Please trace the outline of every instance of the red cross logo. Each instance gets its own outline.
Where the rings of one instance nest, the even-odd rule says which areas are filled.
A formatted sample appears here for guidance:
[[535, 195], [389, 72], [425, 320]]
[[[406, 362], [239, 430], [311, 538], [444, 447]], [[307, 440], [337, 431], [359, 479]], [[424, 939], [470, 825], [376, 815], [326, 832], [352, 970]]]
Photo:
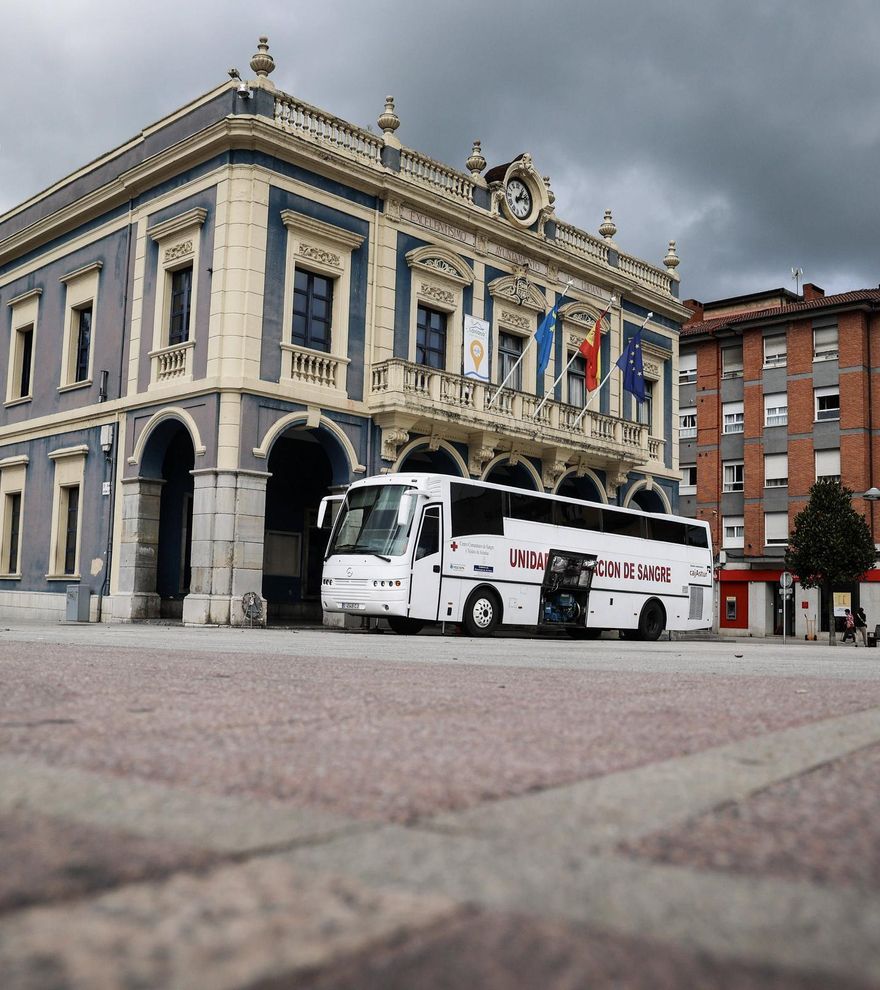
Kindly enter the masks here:
[[453, 552], [457, 550], [458, 549], [458, 545], [454, 540], [450, 545], [450, 547]]

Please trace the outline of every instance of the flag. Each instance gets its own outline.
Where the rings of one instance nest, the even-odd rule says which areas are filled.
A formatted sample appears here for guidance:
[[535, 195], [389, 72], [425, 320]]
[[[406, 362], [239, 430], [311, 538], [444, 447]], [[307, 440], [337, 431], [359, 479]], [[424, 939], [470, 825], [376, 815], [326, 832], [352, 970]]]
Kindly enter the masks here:
[[589, 335], [581, 344], [578, 352], [584, 357], [586, 364], [585, 384], [588, 391], [593, 391], [597, 388], [600, 375], [600, 349], [603, 313], [596, 321], [592, 334], [592, 341]]
[[645, 387], [643, 373], [643, 365], [641, 345], [641, 327], [632, 337], [624, 351], [617, 360], [616, 364], [623, 372], [623, 386], [624, 390], [631, 392], [638, 401], [645, 401]]
[[538, 346], [537, 370], [539, 378], [544, 372], [549, 362], [556, 325], [559, 302], [557, 302], [545, 317], [535, 334], [535, 340]]

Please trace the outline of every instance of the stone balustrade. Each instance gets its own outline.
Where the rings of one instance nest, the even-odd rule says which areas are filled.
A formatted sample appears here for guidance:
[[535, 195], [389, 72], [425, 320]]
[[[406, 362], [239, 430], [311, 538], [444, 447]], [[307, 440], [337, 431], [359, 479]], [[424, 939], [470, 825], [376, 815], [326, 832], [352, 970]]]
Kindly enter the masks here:
[[274, 122], [281, 129], [327, 147], [342, 154], [378, 164], [381, 164], [382, 139], [366, 131], [285, 94], [278, 93], [275, 97]]
[[191, 364], [194, 345], [193, 340], [156, 350], [150, 354], [153, 364], [153, 371], [152, 380], [157, 383], [166, 383], [180, 380], [184, 381], [192, 379], [192, 369]]
[[402, 175], [414, 182], [451, 195], [467, 202], [472, 202], [473, 198], [474, 180], [469, 176], [410, 149], [401, 149], [400, 168]]
[[345, 375], [348, 359], [336, 357], [330, 354], [282, 342], [281, 347], [285, 356], [283, 364], [283, 377], [295, 382], [326, 389], [345, 390]]

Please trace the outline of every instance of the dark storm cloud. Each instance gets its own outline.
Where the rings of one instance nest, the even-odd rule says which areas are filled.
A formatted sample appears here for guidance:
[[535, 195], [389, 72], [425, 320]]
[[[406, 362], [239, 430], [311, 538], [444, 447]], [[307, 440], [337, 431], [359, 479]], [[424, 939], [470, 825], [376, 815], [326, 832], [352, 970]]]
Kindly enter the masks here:
[[621, 248], [658, 264], [671, 237], [678, 241], [682, 295], [706, 299], [780, 285], [792, 286], [791, 266], [832, 292], [880, 282], [880, 206], [876, 195], [880, 114], [878, 100], [880, 9], [866, 0], [739, 3], [715, 0], [514, 2], [385, 2], [263, 3], [256, 15], [237, 3], [51, 3], [44, 1], [4, 15], [3, 63], [7, 81], [16, 80], [16, 99], [7, 99], [0, 132], [0, 209], [5, 209], [138, 132], [140, 128], [220, 82], [232, 63], [245, 71], [259, 33], [267, 33], [276, 62], [275, 85], [354, 122], [374, 126], [387, 92], [396, 95], [402, 142], [461, 168], [476, 137], [492, 165], [528, 149], [542, 173], [550, 174], [560, 217], [595, 232], [606, 208], [613, 210]]

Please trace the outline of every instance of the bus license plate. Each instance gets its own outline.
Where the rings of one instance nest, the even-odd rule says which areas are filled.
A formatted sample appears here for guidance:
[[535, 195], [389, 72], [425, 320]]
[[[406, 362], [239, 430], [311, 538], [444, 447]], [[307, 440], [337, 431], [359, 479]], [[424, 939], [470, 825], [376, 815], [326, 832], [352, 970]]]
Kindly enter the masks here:
[[340, 602], [339, 607], [343, 609], [361, 609], [364, 607], [363, 603], [349, 602]]

